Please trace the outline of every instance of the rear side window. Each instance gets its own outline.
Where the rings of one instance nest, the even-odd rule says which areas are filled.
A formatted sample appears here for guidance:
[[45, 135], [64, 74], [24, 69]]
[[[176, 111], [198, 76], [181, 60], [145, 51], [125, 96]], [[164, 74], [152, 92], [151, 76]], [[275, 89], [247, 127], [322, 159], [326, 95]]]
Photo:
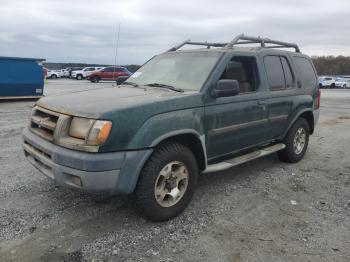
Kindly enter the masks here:
[[299, 78], [301, 82], [302, 87], [307, 88], [313, 88], [316, 86], [317, 82], [317, 80], [315, 72], [311, 63], [308, 59], [301, 57], [294, 57], [294, 60], [299, 72]]
[[112, 67], [108, 67], [103, 70], [106, 72], [113, 72], [114, 70], [114, 68]]
[[289, 88], [293, 87], [293, 75], [289, 64], [286, 58], [285, 57], [281, 57], [281, 60], [284, 72], [286, 88]]
[[284, 89], [285, 87], [285, 83], [284, 74], [280, 58], [279, 56], [267, 56], [264, 58], [264, 62], [266, 70], [269, 86], [271, 90], [277, 90]]

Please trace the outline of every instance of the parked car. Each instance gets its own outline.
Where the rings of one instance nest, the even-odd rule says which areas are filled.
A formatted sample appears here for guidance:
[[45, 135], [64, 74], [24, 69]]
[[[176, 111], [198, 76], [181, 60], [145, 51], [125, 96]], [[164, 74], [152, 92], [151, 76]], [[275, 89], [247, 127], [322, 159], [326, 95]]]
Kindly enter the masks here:
[[90, 74], [95, 71], [103, 69], [105, 67], [86, 67], [80, 70], [72, 71], [71, 76], [71, 78], [74, 78], [78, 80], [81, 80], [85, 78]]
[[64, 68], [66, 69], [61, 69], [62, 77], [70, 77], [70, 70], [72, 69], [68, 68]]
[[330, 76], [320, 76], [318, 80], [319, 82], [319, 87], [322, 88], [333, 88], [337, 87], [335, 85], [335, 78]]
[[107, 67], [101, 70], [97, 71], [94, 72], [87, 76], [86, 79], [91, 81], [92, 82], [98, 82], [101, 80], [111, 80], [116, 81], [118, 77], [123, 76], [130, 76], [132, 73], [128, 71], [128, 69], [124, 67], [115, 67], [111, 66], [113, 67]]
[[[179, 214], [188, 204], [194, 192], [200, 174], [221, 171], [254, 159], [276, 152], [282, 161], [294, 163], [302, 159], [308, 147], [309, 137], [313, 133], [319, 117], [320, 95], [316, 72], [311, 59], [300, 52], [297, 45], [263, 38], [240, 35], [230, 42], [223, 44], [203, 42], [195, 45], [204, 45], [204, 49], [180, 50], [181, 46], [194, 44], [188, 41], [152, 58], [117, 88], [111, 87], [46, 97], [39, 100], [33, 109], [29, 125], [23, 130], [24, 150], [27, 159], [45, 175], [54, 180], [57, 184], [89, 192], [106, 192], [110, 194], [134, 194], [137, 207], [146, 218], [156, 221], [167, 220]], [[243, 43], [261, 43], [261, 47], [242, 47]], [[295, 52], [280, 50], [280, 46], [295, 49]]]
[[50, 68], [47, 72], [47, 78], [55, 79], [58, 78], [62, 77], [63, 74], [61, 70], [50, 70]]
[[337, 78], [335, 82], [335, 87], [342, 88], [350, 88], [350, 78]]

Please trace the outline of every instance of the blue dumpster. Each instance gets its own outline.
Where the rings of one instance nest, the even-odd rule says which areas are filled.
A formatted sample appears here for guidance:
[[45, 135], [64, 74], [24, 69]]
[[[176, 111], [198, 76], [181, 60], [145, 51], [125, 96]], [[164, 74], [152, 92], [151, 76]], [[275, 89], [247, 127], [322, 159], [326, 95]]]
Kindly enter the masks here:
[[38, 98], [43, 95], [44, 87], [44, 79], [42, 62], [45, 59], [30, 58], [8, 57], [0, 57], [0, 99], [11, 99], [34, 98]]

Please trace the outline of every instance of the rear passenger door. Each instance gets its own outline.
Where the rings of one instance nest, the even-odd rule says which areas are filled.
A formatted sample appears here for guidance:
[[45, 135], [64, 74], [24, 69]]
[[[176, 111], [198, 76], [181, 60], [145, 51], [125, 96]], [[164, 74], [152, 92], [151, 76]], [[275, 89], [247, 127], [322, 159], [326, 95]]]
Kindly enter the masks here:
[[264, 68], [265, 66], [267, 84], [270, 92], [270, 97], [267, 102], [268, 114], [268, 120], [267, 131], [268, 139], [271, 140], [278, 138], [283, 134], [287, 127], [288, 121], [292, 113], [294, 96], [296, 95], [296, 81], [295, 74], [292, 69], [288, 56], [278, 55], [267, 55], [263, 57]]

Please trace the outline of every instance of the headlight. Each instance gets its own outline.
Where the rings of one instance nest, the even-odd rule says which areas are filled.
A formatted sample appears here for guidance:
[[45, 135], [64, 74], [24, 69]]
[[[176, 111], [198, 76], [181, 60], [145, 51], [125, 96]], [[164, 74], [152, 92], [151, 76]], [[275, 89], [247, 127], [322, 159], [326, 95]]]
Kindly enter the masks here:
[[109, 121], [95, 120], [84, 118], [74, 117], [71, 122], [68, 134], [71, 137], [83, 140], [85, 145], [100, 145], [104, 143], [108, 137], [112, 126], [112, 123]]
[[97, 120], [93, 125], [91, 129], [87, 140], [87, 144], [90, 145], [100, 145], [104, 143], [108, 137], [111, 129], [112, 127], [112, 123], [109, 121], [105, 121]]

